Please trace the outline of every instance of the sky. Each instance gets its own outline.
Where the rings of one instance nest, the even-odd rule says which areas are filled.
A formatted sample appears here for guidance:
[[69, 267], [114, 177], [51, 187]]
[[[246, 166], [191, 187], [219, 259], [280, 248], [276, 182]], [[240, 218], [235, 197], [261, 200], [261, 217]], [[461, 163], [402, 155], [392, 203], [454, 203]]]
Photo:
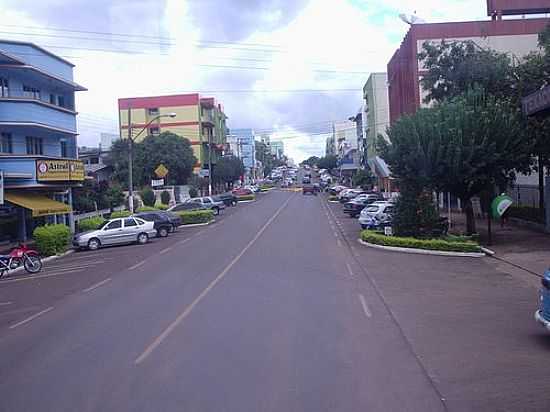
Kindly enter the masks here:
[[214, 97], [224, 106], [230, 128], [254, 128], [257, 134], [270, 134], [273, 140], [284, 140], [286, 154], [298, 162], [312, 155], [323, 156], [326, 133], [331, 131], [331, 121], [342, 121], [357, 113], [362, 104], [362, 88], [371, 72], [386, 71], [387, 62], [398, 47], [409, 26], [398, 18], [400, 13], [416, 14], [428, 22], [475, 20], [487, 19], [485, 0], [149, 0], [0, 0], [2, 15], [0, 38], [31, 41], [75, 63], [74, 80], [89, 90], [77, 93], [79, 145], [97, 146], [101, 133], [118, 133], [117, 98], [195, 92]]

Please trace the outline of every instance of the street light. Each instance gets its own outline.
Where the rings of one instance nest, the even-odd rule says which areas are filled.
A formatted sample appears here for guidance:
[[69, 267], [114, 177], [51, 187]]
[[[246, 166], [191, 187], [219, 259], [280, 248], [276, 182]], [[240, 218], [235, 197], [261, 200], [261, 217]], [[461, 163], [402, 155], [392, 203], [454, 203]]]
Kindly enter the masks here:
[[[134, 139], [133, 134], [133, 129], [131, 121], [131, 108], [128, 108], [128, 123], [129, 155], [128, 163], [129, 175], [129, 208], [131, 213], [134, 214], [133, 182], [133, 143]], [[175, 118], [177, 114], [172, 112], [168, 114], [158, 115], [149, 121], [138, 133], [135, 137], [137, 139], [152, 123], [161, 118]]]

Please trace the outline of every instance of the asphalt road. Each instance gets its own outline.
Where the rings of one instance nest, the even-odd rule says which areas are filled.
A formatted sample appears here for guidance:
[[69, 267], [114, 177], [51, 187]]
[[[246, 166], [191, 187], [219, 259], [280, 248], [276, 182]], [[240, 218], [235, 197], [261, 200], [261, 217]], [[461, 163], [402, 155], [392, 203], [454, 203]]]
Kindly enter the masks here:
[[[453, 341], [452, 326], [442, 324], [431, 294], [421, 293], [428, 283], [408, 284], [411, 277], [432, 279], [443, 267], [451, 273], [456, 262], [463, 273], [469, 263], [439, 260], [432, 264], [421, 261], [357, 248], [351, 219], [343, 222], [322, 196], [308, 196], [286, 191], [271, 191], [254, 202], [231, 209], [215, 225], [181, 230], [176, 236], [157, 240], [146, 246], [128, 246], [74, 254], [49, 265], [43, 278], [0, 282], [0, 411], [238, 411], [412, 411], [477, 410], [536, 410], [545, 404], [546, 379], [539, 382], [528, 394], [542, 393], [521, 403], [498, 403], [497, 390], [507, 402], [514, 394], [511, 384], [515, 382], [526, 392], [527, 370], [540, 380], [549, 346], [538, 345], [529, 358], [519, 345], [521, 338], [504, 348], [519, 351], [520, 357], [479, 353], [475, 346], [483, 335], [481, 320], [476, 320], [474, 331], [463, 338], [453, 336], [459, 343], [471, 339], [470, 354]], [[495, 362], [513, 378], [490, 385]], [[463, 330], [472, 310], [461, 308], [457, 325]], [[498, 271], [488, 263], [484, 274], [492, 283]], [[439, 304], [444, 301], [441, 278], [435, 288]], [[533, 286], [526, 285], [519, 298], [526, 301]], [[480, 340], [484, 352], [497, 342]], [[453, 308], [442, 307], [442, 313], [453, 314]], [[449, 301], [457, 297], [451, 290]], [[448, 352], [440, 344], [450, 344]]]

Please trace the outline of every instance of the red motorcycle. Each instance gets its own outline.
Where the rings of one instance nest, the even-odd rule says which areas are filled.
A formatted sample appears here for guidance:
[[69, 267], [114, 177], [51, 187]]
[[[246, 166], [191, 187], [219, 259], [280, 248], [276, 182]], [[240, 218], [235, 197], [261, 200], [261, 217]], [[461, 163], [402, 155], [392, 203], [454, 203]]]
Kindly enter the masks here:
[[25, 244], [21, 244], [12, 250], [9, 255], [0, 255], [0, 279], [11, 270], [13, 270], [23, 265], [25, 269], [28, 273], [33, 274], [40, 272], [42, 268], [42, 262], [38, 252], [29, 248]]

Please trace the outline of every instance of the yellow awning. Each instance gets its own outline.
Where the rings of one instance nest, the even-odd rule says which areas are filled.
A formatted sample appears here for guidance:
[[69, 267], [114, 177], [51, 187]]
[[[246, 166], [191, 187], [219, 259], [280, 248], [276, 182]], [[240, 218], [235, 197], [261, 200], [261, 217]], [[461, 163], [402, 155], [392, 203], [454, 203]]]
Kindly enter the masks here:
[[26, 193], [15, 193], [5, 192], [5, 200], [17, 205], [23, 207], [32, 211], [32, 216], [35, 217], [59, 214], [64, 214], [72, 212], [70, 206], [64, 203], [56, 201], [42, 195]]

